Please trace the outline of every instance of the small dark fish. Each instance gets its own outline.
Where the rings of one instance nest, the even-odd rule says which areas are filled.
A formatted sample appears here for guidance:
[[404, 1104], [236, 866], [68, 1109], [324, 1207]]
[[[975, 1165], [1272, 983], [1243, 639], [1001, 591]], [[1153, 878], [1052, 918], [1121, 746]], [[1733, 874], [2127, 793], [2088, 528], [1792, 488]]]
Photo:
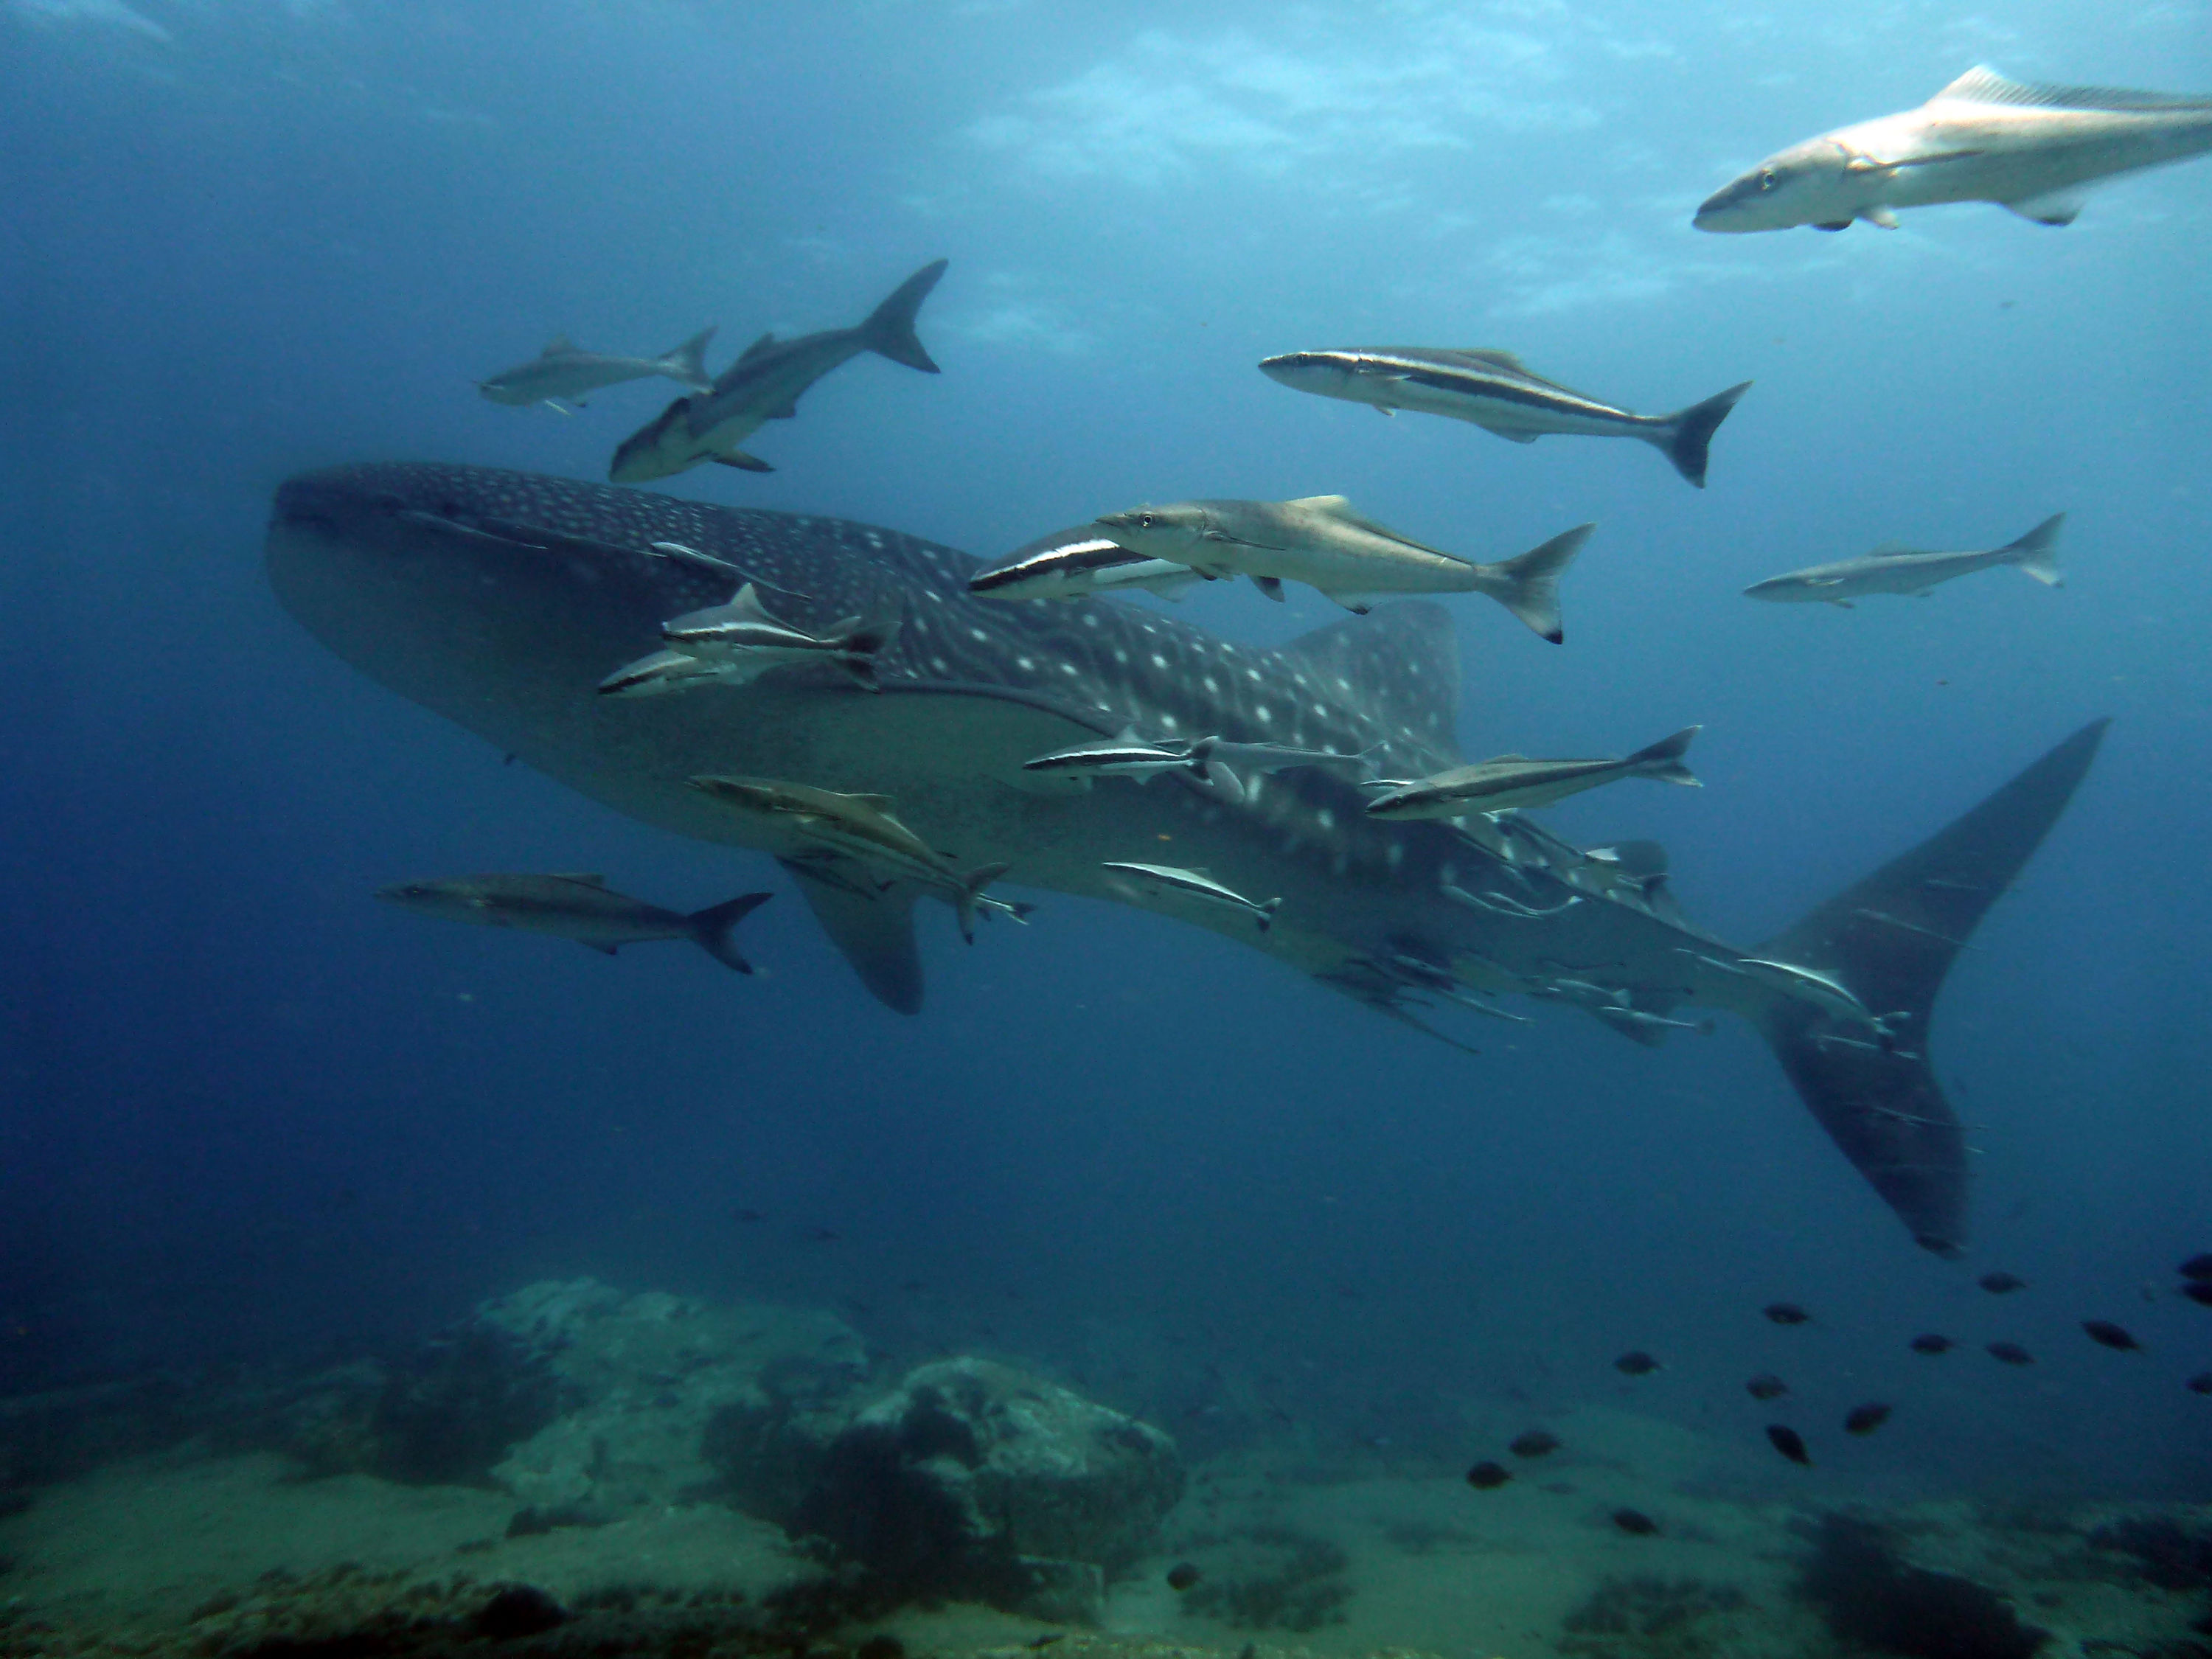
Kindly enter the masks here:
[[1658, 1524], [1650, 1516], [1637, 1510], [1624, 1507], [1612, 1511], [1611, 1519], [1620, 1530], [1632, 1535], [1646, 1536], [1656, 1534], [1659, 1530]]
[[1793, 1429], [1784, 1425], [1770, 1425], [1765, 1429], [1766, 1437], [1777, 1451], [1793, 1462], [1809, 1467], [1812, 1461], [1803, 1438]]
[[1512, 1479], [1511, 1472], [1495, 1462], [1486, 1461], [1476, 1464], [1468, 1470], [1466, 1478], [1468, 1484], [1477, 1490], [1492, 1490], [1505, 1484]]
[[2021, 1345], [2008, 1341], [1997, 1341], [1987, 1345], [1986, 1351], [1994, 1358], [2008, 1364], [2024, 1366], [2034, 1364], [2033, 1356]]
[[1929, 1355], [1941, 1355], [1956, 1346], [1953, 1340], [1938, 1334], [1929, 1333], [1915, 1337], [1908, 1346], [1913, 1352]]
[[1533, 1429], [1523, 1433], [1510, 1443], [1509, 1449], [1514, 1455], [1524, 1458], [1534, 1458], [1546, 1455], [1559, 1449], [1562, 1443], [1547, 1430]]
[[2212, 1282], [2212, 1253], [2204, 1253], [2195, 1255], [2180, 1264], [2176, 1271], [2183, 1279], [2196, 1282]]
[[1174, 1565], [1166, 1575], [1166, 1581], [1170, 1589], [1179, 1592], [1189, 1589], [1200, 1581], [1202, 1575], [1200, 1569], [1188, 1561]]
[[1613, 1362], [1616, 1369], [1627, 1375], [1633, 1376], [1645, 1376], [1662, 1369], [1660, 1363], [1653, 1356], [1642, 1351], [1632, 1351], [1620, 1356]]
[[1997, 1271], [1983, 1275], [1978, 1282], [1984, 1291], [1993, 1294], [2006, 1294], [2025, 1288], [2027, 1281], [2012, 1273], [2002, 1271]]
[[2203, 1372], [2188, 1379], [2185, 1386], [2191, 1391], [2203, 1395], [2212, 1395], [2212, 1372]]
[[2212, 1281], [2191, 1279], [2180, 1286], [2181, 1293], [2187, 1298], [2202, 1305], [2212, 1306]]
[[1789, 1386], [1780, 1378], [1771, 1374], [1762, 1374], [1749, 1380], [1745, 1386], [1753, 1399], [1763, 1401], [1776, 1399], [1790, 1393]]
[[1778, 1302], [1768, 1305], [1762, 1310], [1765, 1317], [1778, 1325], [1794, 1326], [1809, 1322], [1811, 1316], [1798, 1304]]
[[2124, 1352], [2141, 1352], [2141, 1345], [2125, 1328], [2112, 1322], [2100, 1319], [2081, 1322], [2081, 1328], [2093, 1340], [2109, 1348]]
[[1854, 1407], [1845, 1416], [1844, 1425], [1847, 1432], [1857, 1436], [1869, 1435], [1889, 1419], [1893, 1408], [1887, 1404], [1869, 1402]]

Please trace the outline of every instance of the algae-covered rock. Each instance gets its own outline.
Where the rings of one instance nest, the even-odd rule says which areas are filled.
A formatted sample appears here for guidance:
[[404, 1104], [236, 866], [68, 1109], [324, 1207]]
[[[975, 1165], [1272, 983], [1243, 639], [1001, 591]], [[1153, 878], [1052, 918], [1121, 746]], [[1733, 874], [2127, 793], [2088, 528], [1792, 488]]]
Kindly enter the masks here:
[[[811, 1379], [810, 1411], [840, 1420], [867, 1370], [864, 1344], [850, 1328], [828, 1313], [749, 1304], [714, 1305], [659, 1291], [628, 1295], [593, 1279], [540, 1283], [479, 1307], [475, 1323], [525, 1346], [567, 1390], [572, 1407], [520, 1441], [491, 1472], [496, 1481], [535, 1509], [611, 1517], [647, 1505], [723, 1495], [766, 1518], [778, 1519], [775, 1490], [757, 1491], [744, 1477], [753, 1464], [775, 1468], [783, 1486], [809, 1483], [830, 1432], [818, 1425], [787, 1437], [781, 1430], [793, 1417], [781, 1379], [802, 1374]], [[755, 1425], [751, 1462], [730, 1453], [728, 1425], [738, 1419]]]
[[894, 1583], [915, 1589], [968, 1594], [1034, 1609], [1042, 1596], [1065, 1618], [1095, 1612], [1103, 1571], [1134, 1558], [1182, 1494], [1186, 1475], [1173, 1442], [1163, 1432], [1045, 1381], [993, 1362], [963, 1357], [923, 1366], [908, 1374], [896, 1392], [867, 1406], [838, 1437], [798, 1519]]

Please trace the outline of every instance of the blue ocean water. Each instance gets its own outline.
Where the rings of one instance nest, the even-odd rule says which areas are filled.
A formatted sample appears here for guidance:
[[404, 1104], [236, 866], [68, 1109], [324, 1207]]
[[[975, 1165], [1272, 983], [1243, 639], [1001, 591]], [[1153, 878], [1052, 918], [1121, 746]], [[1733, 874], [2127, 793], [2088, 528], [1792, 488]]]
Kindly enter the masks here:
[[[2203, 7], [1790, 8], [1498, 5], [428, 4], [18, 0], [0, 15], [7, 489], [0, 530], [10, 915], [0, 1134], [0, 1389], [396, 1338], [548, 1274], [834, 1305], [893, 1353], [983, 1346], [1044, 1364], [1204, 1444], [1228, 1379], [1316, 1444], [1461, 1462], [1467, 1400], [1611, 1400], [1623, 1347], [1668, 1358], [1638, 1406], [1706, 1428], [1757, 1432], [1740, 1378], [1787, 1359], [1842, 1404], [1889, 1395], [1910, 1408], [1850, 1456], [1870, 1491], [2049, 1486], [2206, 1498], [2212, 1434], [2182, 1379], [2212, 1358], [2212, 1315], [2170, 1294], [2172, 1263], [2212, 1242], [2212, 1135], [2203, 1109], [2208, 582], [2212, 177], [2200, 163], [2112, 185], [2065, 231], [1971, 206], [1909, 216], [1904, 230], [1716, 239], [1688, 227], [1701, 197], [1785, 142], [1918, 101], [1978, 60], [2027, 80], [2212, 88]], [[1342, 494], [1409, 535], [1492, 559], [1590, 518], [1601, 531], [1568, 580], [1563, 649], [1458, 599], [1465, 750], [1615, 753], [1698, 720], [1699, 793], [1621, 787], [1550, 815], [1574, 839], [1661, 838], [1691, 914], [1728, 939], [1753, 942], [1947, 820], [2086, 720], [2118, 717], [2089, 784], [1953, 974], [1933, 1038], [1938, 1069], [1982, 1146], [1972, 1254], [1954, 1265], [1916, 1250], [1739, 1025], [1649, 1054], [1563, 1014], [1458, 1055], [1204, 933], [1065, 897], [969, 948], [927, 910], [930, 1009], [910, 1021], [869, 1000], [767, 860], [674, 839], [600, 809], [351, 672], [279, 611], [258, 568], [270, 491], [300, 468], [367, 458], [474, 461], [591, 478], [667, 388], [614, 387], [574, 416], [490, 405], [469, 384], [565, 331], [598, 349], [654, 352], [715, 321], [717, 368], [752, 337], [852, 323], [909, 270], [952, 260], [921, 323], [941, 379], [864, 357], [758, 442], [775, 474], [687, 473], [673, 493], [883, 523], [985, 556], [1137, 500]], [[1565, 382], [1651, 410], [1755, 379], [1695, 493], [1643, 447], [1559, 437], [1522, 448], [1466, 427], [1295, 396], [1252, 370], [1272, 352], [1373, 339], [1509, 348]], [[763, 975], [742, 983], [680, 947], [601, 959], [556, 942], [431, 926], [369, 901], [384, 882], [481, 869], [588, 870], [671, 905], [782, 886], [744, 936]], [[1992, 546], [2066, 510], [2063, 590], [2000, 574], [1849, 613], [1745, 602], [1749, 580], [1875, 545]], [[1342, 615], [1304, 589], [1280, 608], [1224, 585], [1175, 613], [1236, 640], [1276, 642]], [[1922, 1328], [2027, 1342], [2038, 1368], [1927, 1367], [1902, 1342]], [[2084, 1316], [2124, 1322], [2150, 1352], [2113, 1355], [2081, 1337]], [[1783, 1297], [1814, 1309], [1814, 1328], [1778, 1334], [1756, 1310]], [[1972, 1283], [1996, 1266], [2034, 1292], [1998, 1303]]]

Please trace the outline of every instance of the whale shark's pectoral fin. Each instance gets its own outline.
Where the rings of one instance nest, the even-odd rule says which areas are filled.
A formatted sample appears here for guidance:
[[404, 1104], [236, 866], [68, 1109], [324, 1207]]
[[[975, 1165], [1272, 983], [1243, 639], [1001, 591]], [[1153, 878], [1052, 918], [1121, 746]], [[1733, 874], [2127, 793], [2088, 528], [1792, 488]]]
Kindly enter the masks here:
[[811, 912], [871, 994], [894, 1011], [908, 1014], [919, 1013], [923, 1002], [924, 981], [913, 921], [913, 908], [918, 890], [908, 883], [890, 883], [878, 887], [849, 862], [783, 859], [777, 860], [794, 876]]
[[1815, 967], [1850, 989], [1867, 1008], [1887, 1011], [1871, 1026], [1847, 1024], [1805, 1000], [1779, 996], [1753, 1014], [1795, 1086], [1830, 1136], [1923, 1247], [1945, 1255], [1957, 1254], [1964, 1241], [1968, 1178], [1965, 1135], [1927, 1060], [1929, 1017], [1944, 974], [1984, 914], [2007, 888], [2064, 808], [2093, 761], [2107, 721], [2099, 720], [2075, 733], [1945, 829], [1818, 908], [1758, 951], [1759, 956]]

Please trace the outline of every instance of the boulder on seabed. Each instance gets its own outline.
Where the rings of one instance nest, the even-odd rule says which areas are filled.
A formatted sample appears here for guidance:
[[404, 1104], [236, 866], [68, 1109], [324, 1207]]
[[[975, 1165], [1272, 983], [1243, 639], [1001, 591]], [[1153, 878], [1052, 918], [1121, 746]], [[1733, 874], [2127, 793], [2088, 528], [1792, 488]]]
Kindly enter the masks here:
[[1094, 1623], [1103, 1598], [1105, 1572], [1134, 1558], [1183, 1492], [1185, 1474], [1173, 1440], [1158, 1430], [1011, 1367], [965, 1356], [921, 1366], [907, 1376], [896, 1392], [861, 1410], [831, 1445], [822, 1474], [796, 1517], [799, 1526], [827, 1538], [905, 1592], [969, 1595], [1042, 1616]]

